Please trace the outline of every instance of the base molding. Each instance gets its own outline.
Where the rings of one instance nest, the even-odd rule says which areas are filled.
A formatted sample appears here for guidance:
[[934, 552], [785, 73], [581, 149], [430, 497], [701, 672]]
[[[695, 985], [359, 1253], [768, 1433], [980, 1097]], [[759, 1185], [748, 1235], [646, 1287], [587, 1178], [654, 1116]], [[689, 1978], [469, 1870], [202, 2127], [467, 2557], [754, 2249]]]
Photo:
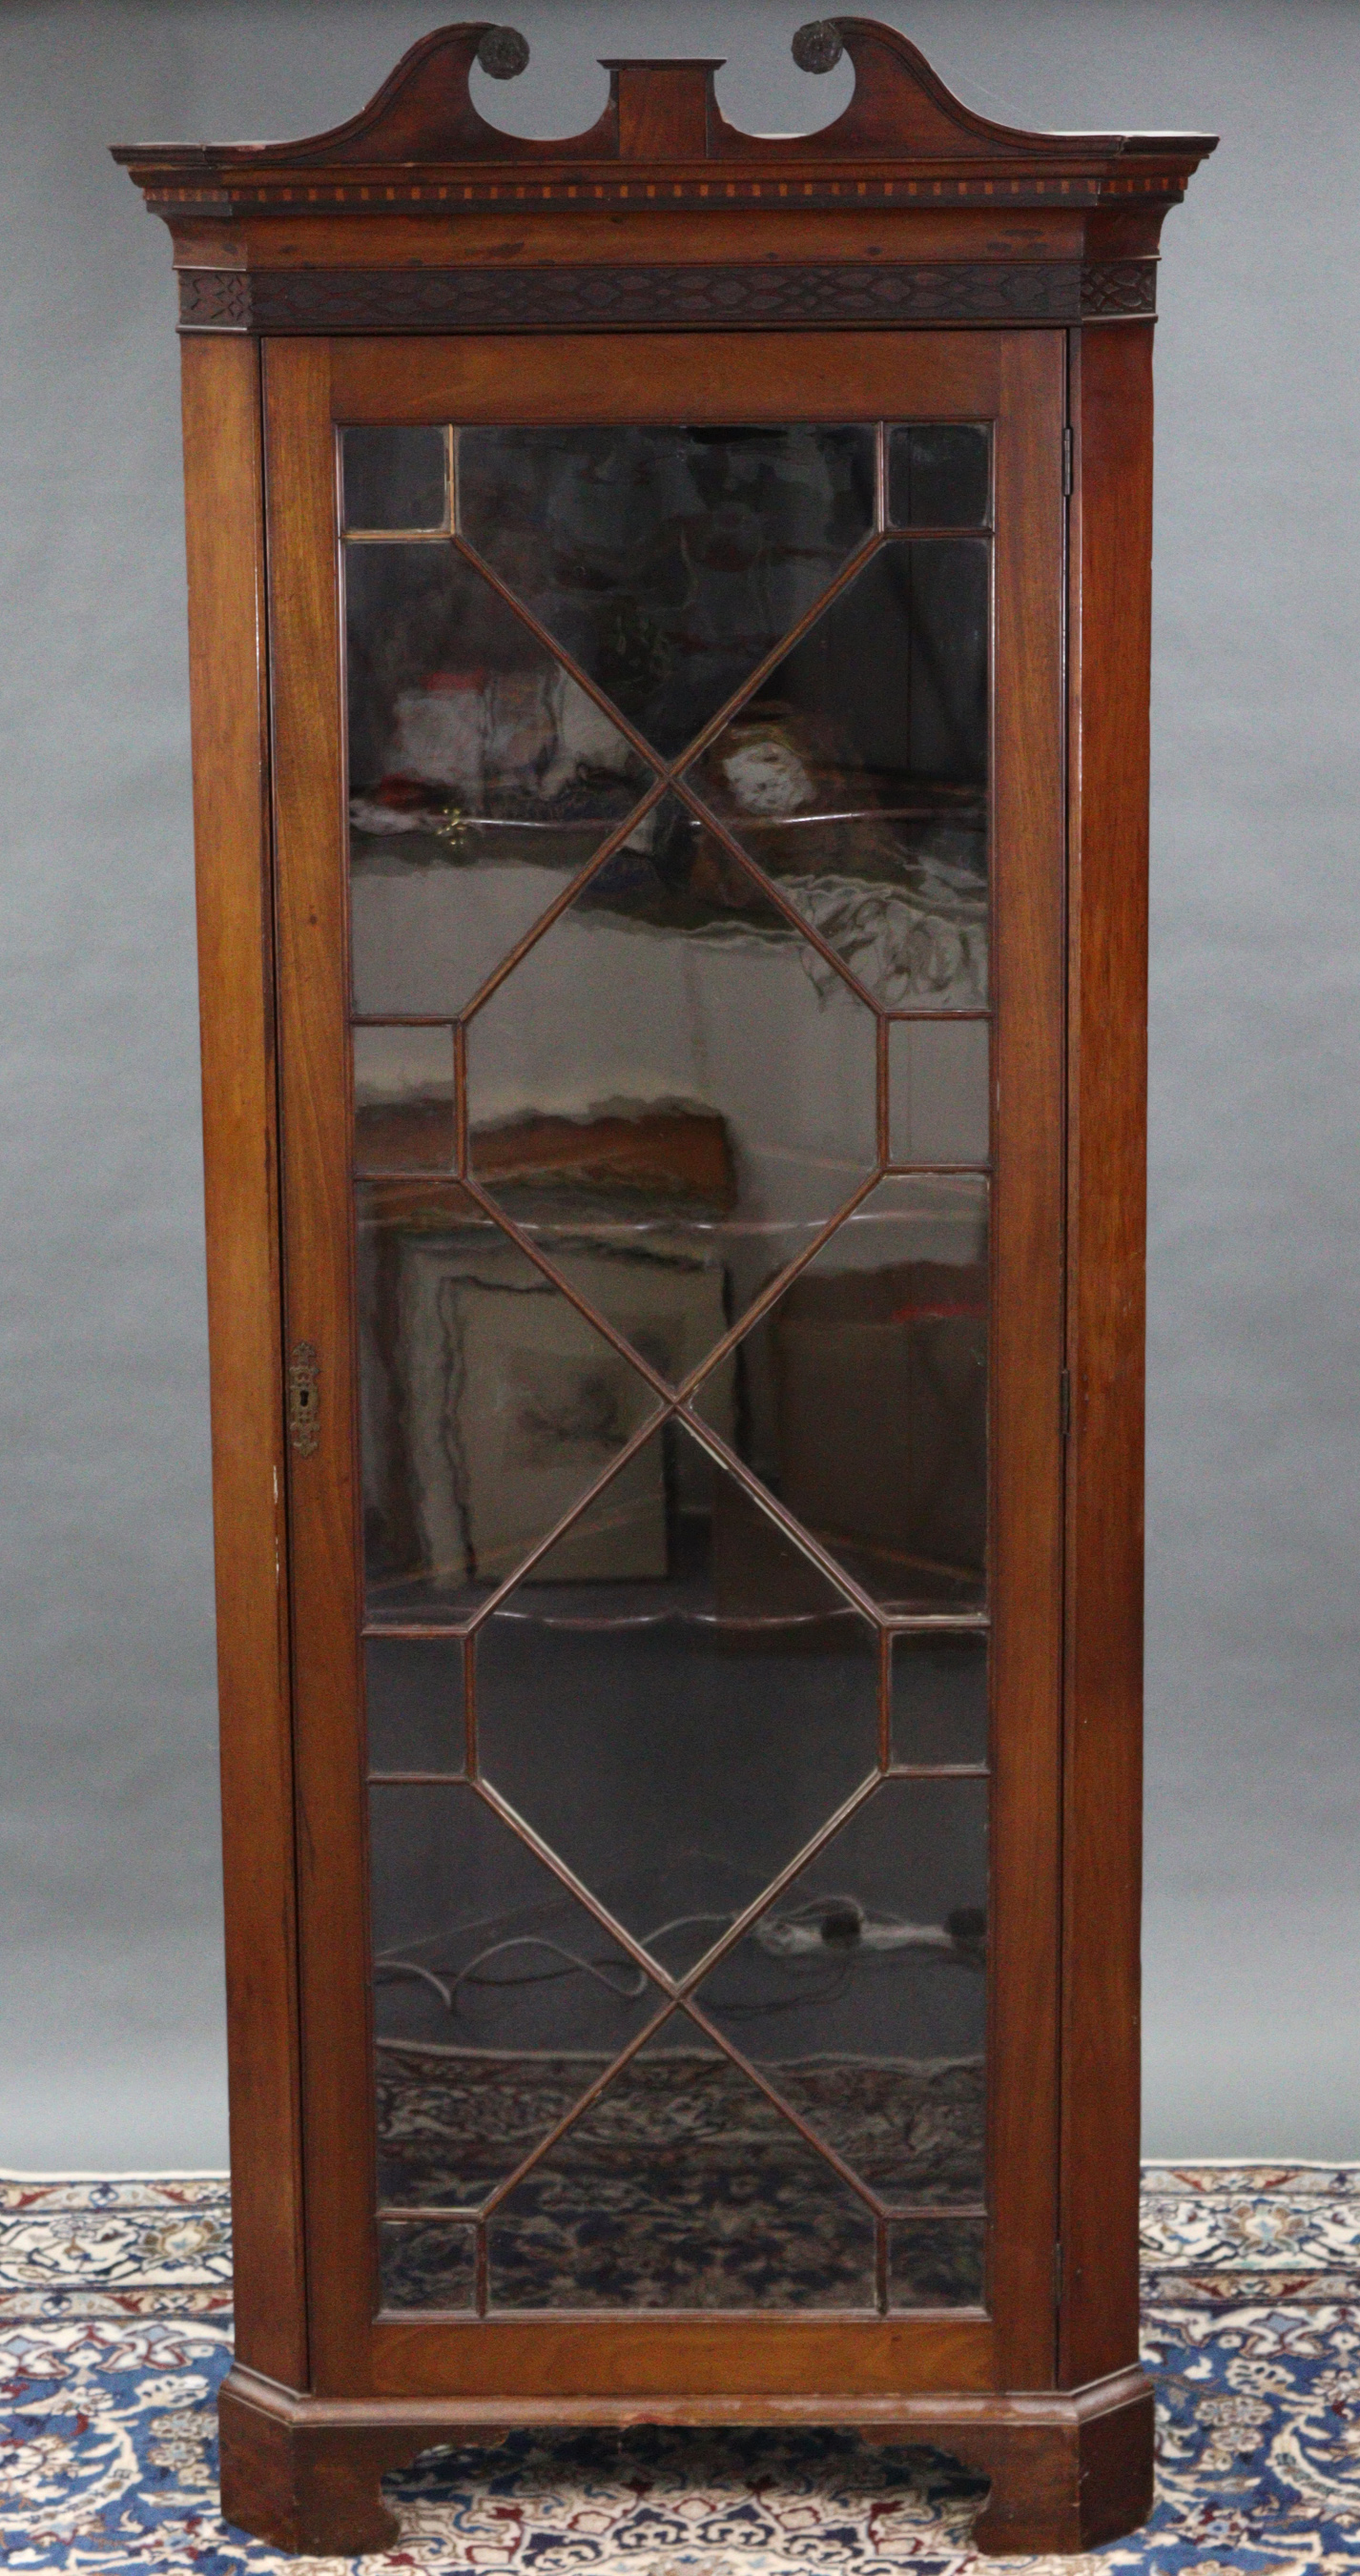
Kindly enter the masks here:
[[1151, 2385], [1138, 2367], [1073, 2391], [854, 2398], [449, 2399], [323, 2398], [292, 2392], [237, 2364], [219, 2394], [222, 2512], [238, 2528], [285, 2551], [344, 2557], [392, 2547], [399, 2524], [381, 2495], [381, 2479], [436, 2445], [495, 2446], [516, 2430], [626, 2429], [640, 2425], [848, 2430], [878, 2444], [938, 2447], [992, 2483], [972, 2537], [979, 2551], [1005, 2555], [1078, 2552], [1126, 2535], [1145, 2521], [1153, 2498], [1153, 2402]]

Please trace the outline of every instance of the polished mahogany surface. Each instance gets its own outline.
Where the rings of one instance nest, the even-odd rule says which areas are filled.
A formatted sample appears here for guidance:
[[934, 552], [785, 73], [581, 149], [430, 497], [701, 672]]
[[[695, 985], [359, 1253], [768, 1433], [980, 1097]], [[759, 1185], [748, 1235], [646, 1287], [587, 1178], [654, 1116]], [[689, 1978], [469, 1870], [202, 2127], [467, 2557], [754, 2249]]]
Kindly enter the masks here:
[[389, 2542], [378, 2477], [425, 2442], [568, 2421], [834, 2422], [956, 2449], [994, 2481], [977, 2545], [1009, 2552], [1093, 2546], [1134, 2526], [1148, 2500], [1151, 2399], [1135, 2363], [1142, 1141], [1151, 353], [1158, 231], [1212, 137], [1023, 134], [963, 106], [896, 31], [841, 17], [799, 31], [803, 70], [851, 57], [852, 101], [820, 134], [749, 137], [722, 117], [710, 63], [620, 63], [589, 135], [521, 144], [479, 114], [468, 75], [522, 69], [523, 39], [477, 23], [425, 37], [358, 117], [293, 145], [130, 147], [119, 154], [174, 237], [185, 367], [239, 2344], [222, 2411], [224, 2507], [262, 2537], [327, 2555]]

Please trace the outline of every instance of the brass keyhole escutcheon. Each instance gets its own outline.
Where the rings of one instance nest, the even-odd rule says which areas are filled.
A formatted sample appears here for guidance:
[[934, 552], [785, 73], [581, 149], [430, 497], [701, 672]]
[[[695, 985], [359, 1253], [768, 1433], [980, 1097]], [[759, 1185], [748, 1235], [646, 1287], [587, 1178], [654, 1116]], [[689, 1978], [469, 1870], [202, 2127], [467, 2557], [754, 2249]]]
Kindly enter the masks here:
[[319, 1441], [319, 1366], [316, 1345], [303, 1340], [293, 1347], [288, 1372], [288, 1420], [290, 1443], [296, 1455], [307, 1456], [315, 1454]]

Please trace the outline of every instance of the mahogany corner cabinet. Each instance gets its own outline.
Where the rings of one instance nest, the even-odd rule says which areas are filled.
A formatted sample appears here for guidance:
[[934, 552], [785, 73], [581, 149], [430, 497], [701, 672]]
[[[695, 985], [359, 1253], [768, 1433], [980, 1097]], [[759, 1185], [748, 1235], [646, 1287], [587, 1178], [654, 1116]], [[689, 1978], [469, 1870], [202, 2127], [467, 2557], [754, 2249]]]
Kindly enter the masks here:
[[1012, 131], [961, 106], [900, 34], [839, 17], [794, 38], [809, 75], [850, 56], [854, 95], [821, 132], [751, 136], [724, 118], [710, 60], [617, 60], [599, 122], [573, 140], [518, 141], [484, 120], [472, 93], [528, 57], [515, 30], [459, 24], [417, 43], [363, 113], [300, 143], [119, 149], [175, 243], [183, 359], [225, 1831], [237, 2357], [221, 2401], [224, 2514], [280, 2548], [346, 2555], [392, 2540], [381, 2477], [437, 2444], [498, 2442], [513, 2428], [827, 2426], [948, 2451], [990, 2479], [979, 2547], [1072, 2552], [1130, 2531], [1150, 2505], [1153, 2411], [1136, 2339], [1145, 925], [1153, 309], [1159, 227], [1213, 138]]

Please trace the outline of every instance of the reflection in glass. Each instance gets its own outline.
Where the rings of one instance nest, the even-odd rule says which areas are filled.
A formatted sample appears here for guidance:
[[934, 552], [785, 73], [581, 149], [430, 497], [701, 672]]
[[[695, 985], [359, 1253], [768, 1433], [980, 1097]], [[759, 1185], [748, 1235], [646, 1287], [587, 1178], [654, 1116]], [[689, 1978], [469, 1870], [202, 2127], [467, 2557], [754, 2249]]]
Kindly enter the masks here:
[[[892, 2302], [947, 2304], [978, 2297], [985, 2090], [986, 1782], [879, 1780], [881, 1633], [663, 1397], [705, 1371], [693, 1402], [714, 1437], [890, 1615], [977, 1605], [985, 1593], [987, 1186], [983, 1177], [876, 1178], [878, 1019], [803, 924], [893, 1010], [986, 1000], [987, 541], [889, 538], [817, 609], [872, 532], [874, 434], [867, 428], [562, 430], [459, 432], [458, 539], [363, 539], [346, 550], [357, 1162], [356, 1291], [368, 1625], [482, 1624], [468, 1634], [365, 1641], [370, 1765], [448, 1776], [369, 1792], [381, 2277], [389, 2307], [475, 2309], [472, 2212], [481, 2211], [493, 2308], [874, 2309], [875, 2225], [861, 2198], [683, 2009], [667, 2014], [666, 1980], [692, 1975], [722, 2032], [893, 2212]], [[891, 1151], [921, 1161], [987, 1154], [986, 1029], [923, 1021], [889, 1031]], [[985, 1644], [933, 1636], [892, 1645], [892, 1751], [901, 1763], [985, 1749]], [[440, 432], [348, 434], [344, 466], [351, 527], [445, 525]], [[892, 500], [916, 527], [985, 505], [987, 438], [896, 434]], [[720, 832], [657, 774], [773, 655], [778, 664], [690, 772]], [[463, 1126], [474, 1177], [561, 1285], [451, 1175]], [[586, 675], [578, 680], [462, 548], [474, 546]], [[455, 1098], [453, 1017], [465, 1014], [466, 1100]], [[765, 1911], [714, 1968], [702, 1963], [753, 1906]], [[799, 1858], [854, 1798], [854, 1812], [813, 1861]], [[469, 1678], [477, 1758], [463, 1778]]]
[[890, 1092], [889, 1155], [894, 1163], [987, 1163], [989, 1151], [989, 1030], [985, 1021], [896, 1021], [889, 1025], [889, 1072]]
[[489, 2288], [492, 2308], [641, 2309], [873, 2308], [875, 2227], [870, 2212], [764, 2096], [684, 2015], [673, 2016], [496, 2209], [488, 2224]]
[[447, 431], [438, 427], [382, 425], [350, 428], [342, 432], [345, 527], [352, 530], [431, 530], [448, 526]]
[[[457, 1185], [397, 1182], [359, 1191], [357, 1218], [357, 1286], [368, 1613], [374, 1619], [464, 1615], [519, 1565], [598, 1478], [658, 1404], [647, 1382]], [[620, 1509], [633, 1517], [632, 1569], [650, 1566], [662, 1506], [648, 1469], [634, 1461], [619, 1479]], [[604, 1314], [636, 1330], [641, 1296], [630, 1271], [620, 1266], [581, 1254], [572, 1266]]]
[[880, 1785], [699, 1985], [696, 1998], [714, 2025], [758, 2067], [777, 2091], [887, 2204], [977, 2202], [983, 2189], [986, 2002], [987, 1794], [985, 1781], [887, 1781]]
[[461, 1007], [645, 792], [649, 773], [615, 725], [452, 546], [368, 544], [346, 549], [353, 980], [356, 1009], [369, 1013], [455, 1010]]
[[474, 2206], [516, 2167], [659, 2009], [662, 1993], [518, 1836], [469, 1785], [373, 1786], [369, 1795], [380, 2204]]
[[359, 1026], [353, 1032], [356, 1167], [361, 1170], [448, 1169], [455, 1155], [453, 1035], [448, 1027]]
[[984, 2303], [985, 2265], [985, 2223], [981, 2220], [943, 2222], [907, 2221], [888, 2227], [890, 2309], [980, 2306]]
[[687, 777], [708, 805], [879, 999], [894, 1009], [925, 1002], [968, 1008], [985, 1000], [987, 980], [987, 546], [971, 542], [887, 546], [870, 560], [721, 732]]
[[467, 1046], [472, 1165], [478, 1177], [511, 1213], [560, 1222], [605, 1212], [631, 1223], [639, 1246], [651, 1228], [722, 1259], [727, 1313], [737, 1316], [760, 1285], [837, 1212], [876, 1161], [873, 1016], [838, 975], [810, 951], [743, 865], [668, 798], [531, 948], [469, 1024]]
[[986, 1763], [988, 1756], [988, 1646], [984, 1636], [908, 1633], [893, 1637], [891, 1651], [891, 1691], [892, 1759], [896, 1764]]
[[463, 1647], [460, 1640], [390, 1638], [365, 1641], [365, 1661], [368, 1767], [373, 1772], [430, 1771], [461, 1773], [465, 1765], [465, 1735]]
[[[986, 1525], [987, 1183], [962, 1177], [885, 1180], [841, 1224], [737, 1345], [735, 1385], [716, 1390], [739, 1455], [781, 1503], [885, 1609], [895, 1613], [975, 1605], [983, 1599]], [[707, 1380], [698, 1389], [695, 1408], [720, 1431]]]
[[989, 504], [989, 433], [981, 424], [934, 423], [897, 426], [888, 431], [888, 515], [891, 526], [977, 527], [987, 521]]
[[458, 439], [459, 528], [507, 585], [665, 758], [674, 757], [809, 608], [873, 525], [873, 430], [859, 427], [575, 428], [462, 429]]
[[[655, 1430], [627, 1472], [604, 1490], [478, 1632], [476, 1670], [480, 1757], [484, 1775], [673, 1976], [693, 1965], [873, 1770], [877, 1753], [877, 1632], [678, 1421]], [[636, 1491], [655, 1496], [651, 1564], [640, 1565]]]
[[475, 2305], [475, 2257], [473, 2228], [418, 2222], [405, 2224], [382, 2221], [378, 2228], [380, 2303], [385, 2310], [469, 2310]]

